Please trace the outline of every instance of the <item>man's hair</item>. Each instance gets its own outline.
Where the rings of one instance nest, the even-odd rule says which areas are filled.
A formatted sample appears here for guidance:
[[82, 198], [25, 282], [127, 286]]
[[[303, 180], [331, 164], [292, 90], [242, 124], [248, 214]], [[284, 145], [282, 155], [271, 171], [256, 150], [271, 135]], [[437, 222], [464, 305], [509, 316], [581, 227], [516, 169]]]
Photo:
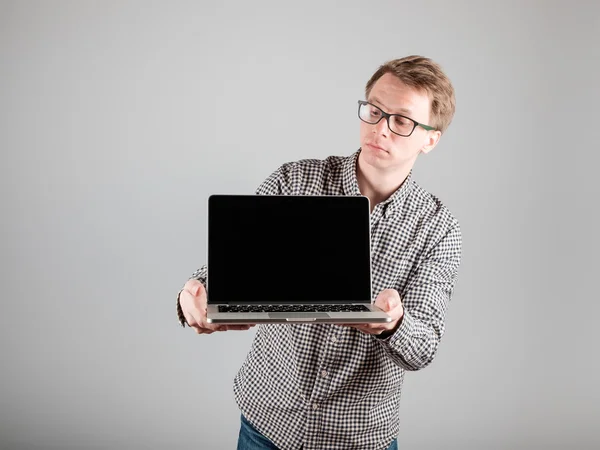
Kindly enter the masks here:
[[438, 64], [426, 57], [415, 55], [385, 62], [373, 75], [366, 85], [365, 91], [367, 100], [375, 82], [385, 74], [390, 73], [407, 85], [420, 91], [425, 91], [429, 96], [431, 103], [430, 123], [426, 124], [434, 127], [443, 133], [451, 123], [455, 110], [455, 100], [454, 89], [449, 79]]

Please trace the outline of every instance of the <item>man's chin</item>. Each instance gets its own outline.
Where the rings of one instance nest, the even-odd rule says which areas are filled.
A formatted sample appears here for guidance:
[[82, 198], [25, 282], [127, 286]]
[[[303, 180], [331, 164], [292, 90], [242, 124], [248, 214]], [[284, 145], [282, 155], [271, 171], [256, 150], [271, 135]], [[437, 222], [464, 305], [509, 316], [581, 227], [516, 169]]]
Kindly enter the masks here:
[[360, 157], [362, 158], [364, 162], [375, 167], [380, 168], [384, 168], [389, 166], [392, 161], [392, 155], [386, 151], [378, 150], [372, 150], [368, 145], [362, 149]]

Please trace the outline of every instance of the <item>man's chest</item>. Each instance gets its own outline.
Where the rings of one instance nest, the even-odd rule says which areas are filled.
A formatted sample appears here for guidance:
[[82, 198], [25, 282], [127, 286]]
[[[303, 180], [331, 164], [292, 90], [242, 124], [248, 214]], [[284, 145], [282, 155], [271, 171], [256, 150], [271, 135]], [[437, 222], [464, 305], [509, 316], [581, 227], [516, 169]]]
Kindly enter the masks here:
[[[371, 226], [371, 249], [372, 295], [374, 299], [381, 290], [392, 287], [402, 293], [407, 283], [410, 275], [417, 262], [422, 251], [421, 239], [419, 238], [420, 230], [418, 217], [407, 207], [390, 214], [386, 205], [382, 204], [376, 206], [371, 214], [370, 220]], [[311, 195], [345, 195], [342, 184], [322, 182], [311, 185]]]
[[377, 208], [372, 215], [371, 230], [371, 256], [372, 278], [372, 294], [374, 299], [383, 289], [392, 288], [402, 293], [409, 279], [410, 274], [419, 258], [419, 248], [414, 245], [415, 234], [418, 230], [413, 229], [409, 220], [402, 221], [398, 216], [390, 217], [372, 217], [378, 213]]

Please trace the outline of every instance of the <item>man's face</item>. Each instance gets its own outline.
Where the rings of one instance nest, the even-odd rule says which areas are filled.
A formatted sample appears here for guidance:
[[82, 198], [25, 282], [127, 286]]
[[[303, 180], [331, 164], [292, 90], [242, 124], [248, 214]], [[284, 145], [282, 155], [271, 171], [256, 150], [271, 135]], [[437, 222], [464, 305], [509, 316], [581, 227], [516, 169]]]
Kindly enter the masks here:
[[[417, 126], [409, 137], [400, 136], [391, 132], [386, 121], [383, 117], [378, 124], [373, 125], [360, 121], [360, 129], [361, 157], [364, 162], [380, 170], [391, 171], [412, 167], [419, 153], [428, 153], [436, 144], [440, 135], [440, 131], [429, 131]], [[382, 109], [385, 113], [396, 114], [401, 114], [425, 125], [429, 125], [430, 115], [430, 99], [427, 93], [416, 90], [406, 85], [392, 74], [386, 72], [373, 86], [369, 96], [366, 100]]]

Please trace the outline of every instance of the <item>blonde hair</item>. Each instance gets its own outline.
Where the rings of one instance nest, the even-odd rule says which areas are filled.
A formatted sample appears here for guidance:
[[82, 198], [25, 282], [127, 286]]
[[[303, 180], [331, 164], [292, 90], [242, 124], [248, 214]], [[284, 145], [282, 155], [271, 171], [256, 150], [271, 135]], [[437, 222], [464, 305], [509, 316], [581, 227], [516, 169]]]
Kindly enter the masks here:
[[375, 82], [385, 74], [390, 73], [407, 85], [418, 90], [427, 92], [431, 101], [430, 123], [426, 124], [434, 127], [442, 133], [447, 129], [451, 122], [455, 111], [455, 96], [452, 84], [439, 65], [430, 59], [422, 56], [414, 55], [383, 63], [366, 84], [365, 92], [367, 100]]

